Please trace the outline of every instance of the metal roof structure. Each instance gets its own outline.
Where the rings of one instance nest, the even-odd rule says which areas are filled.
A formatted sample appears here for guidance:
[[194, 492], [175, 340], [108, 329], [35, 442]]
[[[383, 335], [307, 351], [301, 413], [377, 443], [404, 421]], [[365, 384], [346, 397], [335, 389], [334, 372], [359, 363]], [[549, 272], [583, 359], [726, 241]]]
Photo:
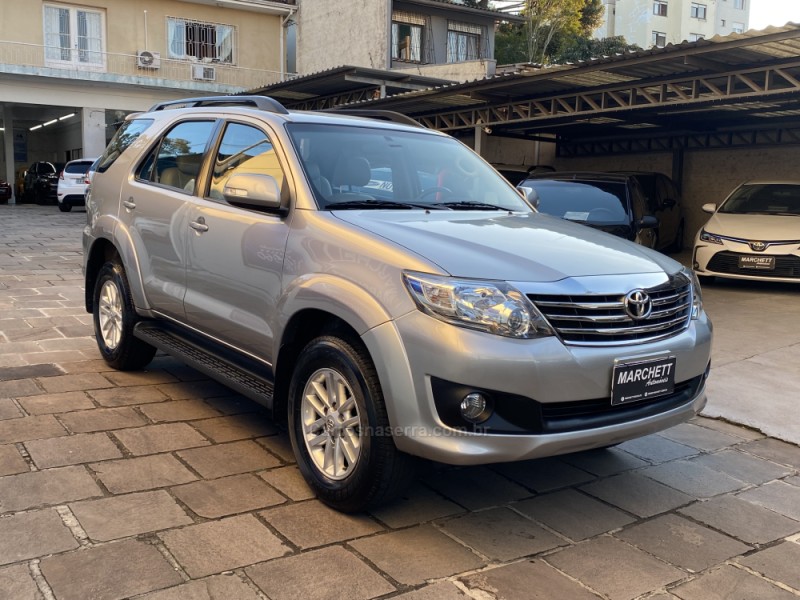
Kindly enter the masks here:
[[[465, 83], [446, 83], [376, 99], [356, 98], [347, 102], [336, 101], [335, 106], [393, 110], [410, 116], [428, 127], [458, 135], [480, 127], [494, 135], [532, 139], [557, 139], [560, 154], [569, 156], [606, 153], [800, 143], [800, 25], [789, 23], [784, 26], [667, 46], [572, 64], [547, 67], [516, 65], [493, 77]], [[303, 108], [328, 109], [332, 104], [307, 98]], [[273, 95], [273, 86], [263, 92]]]
[[350, 66], [342, 66], [292, 79], [242, 93], [246, 95], [260, 94], [272, 97], [291, 109], [321, 110], [372, 99], [377, 96], [397, 94], [415, 90], [424, 90], [440, 88], [454, 82], [447, 80], [417, 75], [399, 70], [387, 70]]

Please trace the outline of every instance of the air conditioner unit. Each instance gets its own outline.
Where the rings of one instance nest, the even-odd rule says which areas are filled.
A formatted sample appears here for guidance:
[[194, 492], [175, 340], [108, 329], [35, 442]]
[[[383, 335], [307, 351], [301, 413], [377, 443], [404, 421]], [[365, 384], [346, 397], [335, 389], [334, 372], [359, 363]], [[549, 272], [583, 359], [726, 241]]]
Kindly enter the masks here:
[[156, 69], [160, 68], [161, 56], [159, 52], [153, 52], [145, 50], [137, 52], [137, 67], [145, 69]]
[[192, 77], [194, 80], [213, 81], [216, 79], [216, 74], [215, 67], [213, 67], [202, 65], [191, 65], [192, 73]]

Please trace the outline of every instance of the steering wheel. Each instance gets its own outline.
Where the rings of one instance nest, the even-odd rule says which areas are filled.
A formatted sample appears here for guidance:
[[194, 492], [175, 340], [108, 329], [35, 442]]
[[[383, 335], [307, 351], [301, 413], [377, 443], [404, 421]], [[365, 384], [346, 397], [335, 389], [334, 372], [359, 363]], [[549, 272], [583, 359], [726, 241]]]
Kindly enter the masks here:
[[425, 189], [421, 192], [416, 199], [421, 200], [427, 196], [434, 193], [439, 193], [446, 194], [451, 196], [455, 193], [450, 189], [443, 186], [436, 186]]

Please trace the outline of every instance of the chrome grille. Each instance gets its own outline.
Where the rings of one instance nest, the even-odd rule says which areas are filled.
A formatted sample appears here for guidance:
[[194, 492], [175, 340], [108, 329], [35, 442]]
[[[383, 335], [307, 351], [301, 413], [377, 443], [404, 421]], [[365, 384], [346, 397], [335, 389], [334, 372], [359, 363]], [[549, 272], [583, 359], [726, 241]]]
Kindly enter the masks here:
[[543, 295], [529, 294], [529, 298], [543, 314], [565, 343], [575, 345], [617, 345], [648, 342], [676, 335], [688, 326], [692, 309], [692, 292], [690, 283], [681, 282], [676, 286], [671, 284], [646, 290], [652, 301], [652, 312], [647, 318], [635, 320], [626, 313], [624, 302], [626, 292], [613, 295]]

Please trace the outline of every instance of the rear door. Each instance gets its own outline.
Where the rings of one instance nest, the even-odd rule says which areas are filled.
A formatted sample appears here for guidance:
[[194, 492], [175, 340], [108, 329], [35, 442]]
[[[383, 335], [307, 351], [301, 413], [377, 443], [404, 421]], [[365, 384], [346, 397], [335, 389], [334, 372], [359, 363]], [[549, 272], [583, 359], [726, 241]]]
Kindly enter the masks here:
[[269, 175], [275, 178], [283, 194], [289, 193], [284, 161], [273, 142], [273, 137], [260, 122], [243, 120], [226, 123], [211, 161], [209, 176], [205, 182], [203, 198], [196, 198], [188, 217], [190, 231], [187, 250], [187, 287], [185, 299], [186, 320], [219, 340], [272, 363], [273, 319], [281, 292], [281, 277], [289, 229], [287, 218], [278, 214], [237, 207], [225, 201], [221, 193], [228, 178], [235, 173], [257, 173]]
[[145, 294], [152, 308], [161, 313], [182, 321], [184, 317], [183, 302], [186, 286], [186, 246], [189, 229], [187, 216], [195, 188], [197, 174], [209, 146], [216, 123], [212, 120], [188, 120], [177, 123], [165, 133], [135, 169], [134, 176], [123, 182], [121, 193], [122, 208], [120, 218], [130, 233], [136, 252], [144, 284]]

